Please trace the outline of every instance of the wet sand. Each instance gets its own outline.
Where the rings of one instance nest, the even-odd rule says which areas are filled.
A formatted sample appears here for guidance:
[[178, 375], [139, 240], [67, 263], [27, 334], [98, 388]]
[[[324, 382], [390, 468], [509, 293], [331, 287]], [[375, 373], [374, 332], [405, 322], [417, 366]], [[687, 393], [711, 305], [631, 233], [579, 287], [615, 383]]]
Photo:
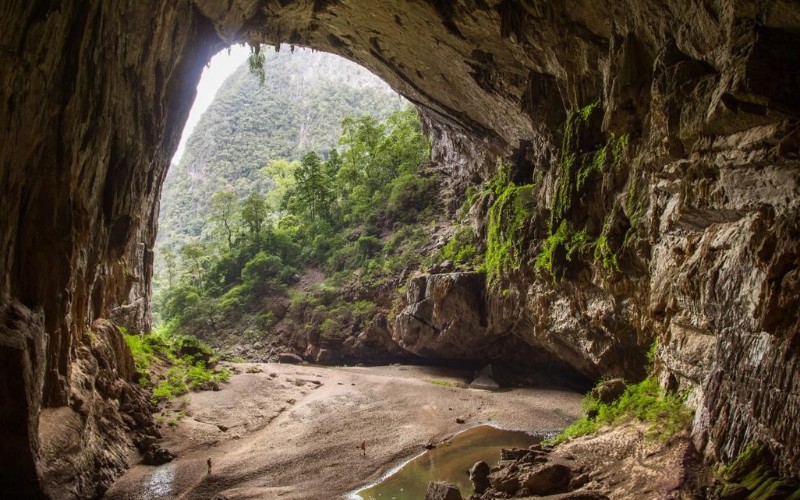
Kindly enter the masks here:
[[[491, 392], [464, 388], [469, 373], [434, 367], [402, 366], [370, 367], [327, 367], [272, 364], [238, 364], [236, 368], [242, 371], [218, 392], [193, 393], [175, 404], [183, 407], [184, 416], [175, 427], [166, 427], [163, 445], [179, 456], [171, 463], [157, 467], [137, 465], [130, 469], [105, 496], [110, 499], [209, 499], [216, 496], [233, 499], [322, 499], [345, 498], [350, 491], [379, 479], [386, 471], [423, 451], [426, 443], [436, 443], [475, 424], [485, 423], [532, 432], [559, 430], [579, 415], [581, 395], [567, 389], [525, 388]], [[212, 471], [208, 475], [206, 459], [212, 460]], [[365, 441], [366, 457], [358, 447]], [[465, 424], [456, 423], [456, 418], [465, 419]]]

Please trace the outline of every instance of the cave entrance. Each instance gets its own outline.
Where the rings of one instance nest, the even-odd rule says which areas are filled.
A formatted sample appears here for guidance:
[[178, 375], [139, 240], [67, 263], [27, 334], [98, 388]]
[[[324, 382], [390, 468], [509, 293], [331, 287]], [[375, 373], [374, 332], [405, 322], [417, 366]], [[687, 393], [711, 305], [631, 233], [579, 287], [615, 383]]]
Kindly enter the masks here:
[[[162, 190], [154, 279], [154, 319], [162, 331], [191, 334], [240, 358], [275, 361], [281, 351], [300, 353], [317, 349], [317, 337], [337, 336], [335, 329], [363, 328], [364, 317], [382, 306], [361, 298], [350, 312], [340, 298], [331, 296], [331, 280], [346, 281], [372, 264], [391, 232], [416, 222], [422, 195], [418, 186], [430, 187], [430, 172], [419, 172], [428, 167], [429, 151], [417, 113], [395, 91], [369, 71], [339, 56], [286, 45], [279, 47], [261, 46], [257, 53], [241, 46], [220, 53], [212, 59], [198, 87], [198, 96]], [[311, 318], [312, 332], [305, 328], [301, 310], [311, 303], [332, 314]], [[389, 353], [384, 353], [383, 360], [394, 359]], [[378, 207], [386, 199], [389, 209]]]
[[429, 163], [429, 149], [419, 119], [389, 86], [361, 67], [337, 56], [284, 46], [279, 51], [263, 46], [257, 54], [241, 46], [218, 54], [211, 61], [198, 87], [198, 95], [162, 192], [154, 278], [154, 309], [157, 327], [168, 334], [190, 334], [233, 357], [256, 361], [275, 361], [283, 354], [294, 353], [312, 362], [335, 364], [406, 362], [443, 365], [478, 370], [493, 361], [499, 380], [512, 385], [535, 379], [536, 384], [559, 383], [585, 390], [589, 381], [569, 365], [509, 334], [492, 342], [479, 339], [486, 319], [472, 313], [485, 310], [484, 278], [467, 263], [449, 271], [472, 272], [472, 312], [463, 311], [474, 349], [462, 344], [447, 353], [446, 342], [401, 346], [402, 331], [427, 327], [394, 320], [405, 294], [399, 290], [413, 273], [441, 272], [439, 264], [449, 257], [429, 242], [452, 238], [456, 214], [440, 198], [450, 180]]

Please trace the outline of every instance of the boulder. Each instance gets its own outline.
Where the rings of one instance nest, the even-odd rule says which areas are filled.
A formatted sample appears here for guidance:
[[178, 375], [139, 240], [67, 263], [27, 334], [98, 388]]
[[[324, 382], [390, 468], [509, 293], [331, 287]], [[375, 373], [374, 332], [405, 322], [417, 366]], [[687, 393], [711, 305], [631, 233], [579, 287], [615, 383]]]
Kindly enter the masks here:
[[148, 451], [144, 454], [143, 461], [146, 465], [160, 465], [172, 461], [176, 456], [165, 448], [161, 448], [154, 444], [153, 444]]
[[490, 470], [489, 465], [483, 461], [479, 461], [474, 464], [469, 471], [469, 478], [472, 483], [474, 491], [477, 493], [482, 493], [491, 486], [488, 477]]
[[449, 260], [446, 260], [441, 263], [430, 266], [427, 270], [429, 274], [439, 274], [452, 272], [454, 270], [454, 266], [453, 262]]
[[514, 448], [512, 449], [501, 449], [500, 454], [501, 460], [519, 460], [526, 456], [530, 451], [526, 449], [520, 449]]
[[300, 364], [304, 361], [299, 355], [292, 353], [278, 353], [278, 362], [285, 364]]
[[470, 388], [474, 389], [489, 390], [496, 390], [500, 388], [500, 386], [494, 379], [489, 376], [485, 375], [480, 375], [479, 377], [473, 380], [470, 384]]
[[529, 490], [531, 495], [546, 495], [560, 493], [567, 491], [571, 480], [572, 472], [570, 468], [565, 465], [558, 463], [546, 463], [535, 468], [521, 475], [519, 479], [521, 486]]
[[515, 465], [510, 465], [488, 475], [488, 479], [491, 485], [491, 487], [500, 492], [512, 494], [516, 493], [520, 488], [518, 469]]
[[612, 402], [619, 398], [624, 392], [627, 386], [624, 380], [620, 378], [616, 378], [610, 380], [604, 381], [598, 384], [591, 392], [591, 396], [595, 399], [607, 404]]
[[476, 372], [475, 373], [474, 378], [470, 386], [473, 389], [496, 390], [500, 388], [500, 383], [497, 382], [498, 378], [495, 373], [492, 364], [488, 364]]
[[432, 482], [429, 483], [424, 499], [427, 500], [463, 500], [460, 491], [453, 484], [446, 482]]
[[406, 308], [398, 314], [394, 322], [393, 339], [406, 350], [416, 355], [428, 358], [453, 359], [467, 359], [474, 358], [476, 352], [480, 352], [494, 341], [486, 336], [485, 294], [485, 274], [476, 272], [459, 272], [427, 275], [411, 279], [407, 284]]

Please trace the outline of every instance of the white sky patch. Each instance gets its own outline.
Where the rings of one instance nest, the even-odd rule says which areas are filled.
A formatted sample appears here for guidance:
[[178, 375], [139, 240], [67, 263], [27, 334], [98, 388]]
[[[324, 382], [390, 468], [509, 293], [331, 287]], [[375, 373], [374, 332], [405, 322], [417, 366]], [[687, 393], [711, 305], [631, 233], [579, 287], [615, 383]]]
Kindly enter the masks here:
[[230, 52], [226, 49], [213, 56], [208, 66], [204, 69], [199, 83], [197, 87], [197, 94], [181, 137], [179, 145], [172, 159], [172, 164], [177, 164], [184, 153], [186, 142], [203, 114], [211, 104], [217, 92], [227, 78], [241, 65], [246, 61], [251, 49], [244, 45], [235, 45], [230, 48]]

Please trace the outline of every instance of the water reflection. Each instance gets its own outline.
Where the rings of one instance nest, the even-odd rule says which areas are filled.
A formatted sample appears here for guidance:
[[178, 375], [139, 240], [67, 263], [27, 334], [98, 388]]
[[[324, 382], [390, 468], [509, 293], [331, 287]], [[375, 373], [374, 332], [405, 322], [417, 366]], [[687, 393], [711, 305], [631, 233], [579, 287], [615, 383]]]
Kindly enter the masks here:
[[467, 430], [453, 437], [447, 444], [443, 443], [436, 448], [428, 451], [410, 461], [395, 471], [391, 471], [383, 480], [376, 484], [356, 492], [352, 498], [359, 498], [365, 500], [418, 500], [424, 497], [427, 486], [430, 481], [449, 481], [459, 488], [464, 497], [473, 491], [467, 473], [468, 469], [477, 461], [484, 460], [492, 466], [499, 461], [499, 448], [524, 448], [540, 441], [542, 438], [519, 431], [510, 431], [488, 426], [479, 426]]
[[169, 463], [156, 468], [143, 479], [143, 500], [155, 500], [170, 499], [174, 497], [174, 483], [176, 471], [176, 465], [173, 463]]

